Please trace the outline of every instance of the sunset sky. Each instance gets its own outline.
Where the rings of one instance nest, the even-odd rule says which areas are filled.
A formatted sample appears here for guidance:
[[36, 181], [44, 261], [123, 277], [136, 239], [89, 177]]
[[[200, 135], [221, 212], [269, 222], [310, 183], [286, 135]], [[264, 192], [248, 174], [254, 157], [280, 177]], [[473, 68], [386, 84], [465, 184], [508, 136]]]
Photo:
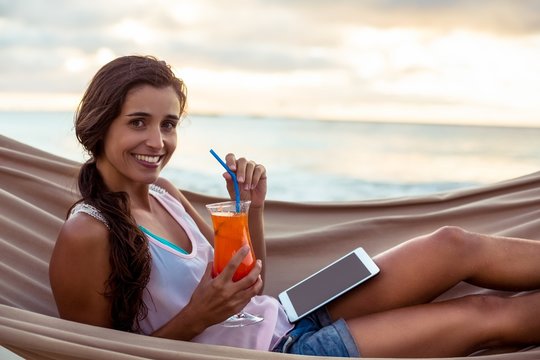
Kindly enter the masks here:
[[540, 1], [519, 1], [355, 0], [213, 0], [94, 0], [90, 1], [64, 0], [0, 0], [0, 110], [74, 110], [89, 80], [101, 65], [117, 56], [131, 54], [151, 54], [170, 63], [178, 75], [187, 82], [190, 113], [233, 114], [328, 119], [540, 126]]

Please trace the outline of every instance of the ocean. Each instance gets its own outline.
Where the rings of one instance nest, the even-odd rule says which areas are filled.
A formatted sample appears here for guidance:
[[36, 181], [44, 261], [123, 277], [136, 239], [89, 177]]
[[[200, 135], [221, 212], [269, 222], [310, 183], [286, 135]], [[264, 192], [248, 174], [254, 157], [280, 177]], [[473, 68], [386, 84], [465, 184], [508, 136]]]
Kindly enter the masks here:
[[[210, 147], [223, 157], [229, 152], [252, 159], [266, 166], [269, 181], [267, 198], [272, 200], [311, 202], [357, 201], [422, 195], [478, 186], [524, 175], [537, 171], [540, 167], [540, 128], [526, 128], [354, 122], [238, 116], [214, 116], [188, 115], [179, 126], [179, 141], [176, 153], [162, 174], [181, 188], [210, 195], [226, 196], [221, 167], [209, 153]], [[77, 143], [73, 130], [73, 114], [69, 112], [0, 112], [0, 134], [63, 157], [83, 162], [87, 157]]]

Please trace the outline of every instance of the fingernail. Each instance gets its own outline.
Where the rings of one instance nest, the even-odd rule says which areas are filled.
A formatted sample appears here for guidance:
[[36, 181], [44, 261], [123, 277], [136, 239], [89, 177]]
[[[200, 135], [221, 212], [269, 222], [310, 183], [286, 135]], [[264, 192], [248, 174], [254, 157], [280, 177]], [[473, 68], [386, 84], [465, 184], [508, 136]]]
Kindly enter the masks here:
[[238, 176], [240, 177], [237, 177], [237, 181], [240, 182], [244, 182], [244, 178], [242, 176]]

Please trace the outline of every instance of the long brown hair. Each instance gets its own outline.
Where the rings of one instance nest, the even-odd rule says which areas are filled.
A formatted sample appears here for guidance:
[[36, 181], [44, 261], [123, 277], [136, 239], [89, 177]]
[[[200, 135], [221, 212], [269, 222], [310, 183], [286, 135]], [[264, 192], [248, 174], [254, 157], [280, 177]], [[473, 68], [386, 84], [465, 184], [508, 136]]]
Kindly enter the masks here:
[[75, 130], [77, 138], [91, 157], [80, 169], [78, 184], [83, 201], [97, 208], [108, 222], [109, 228], [110, 256], [111, 272], [107, 281], [105, 294], [111, 301], [111, 316], [113, 329], [140, 332], [139, 322], [146, 317], [148, 309], [143, 300], [143, 293], [150, 278], [151, 260], [149, 249], [144, 234], [140, 231], [131, 215], [128, 194], [124, 192], [113, 192], [108, 189], [96, 166], [95, 160], [104, 152], [104, 138], [112, 122], [120, 113], [128, 92], [135, 87], [145, 84], [160, 88], [172, 86], [177, 93], [180, 103], [180, 116], [184, 111], [186, 100], [186, 90], [183, 82], [175, 76], [169, 65], [150, 56], [124, 56], [116, 59], [103, 66], [92, 79], [80, 103], [75, 116]]

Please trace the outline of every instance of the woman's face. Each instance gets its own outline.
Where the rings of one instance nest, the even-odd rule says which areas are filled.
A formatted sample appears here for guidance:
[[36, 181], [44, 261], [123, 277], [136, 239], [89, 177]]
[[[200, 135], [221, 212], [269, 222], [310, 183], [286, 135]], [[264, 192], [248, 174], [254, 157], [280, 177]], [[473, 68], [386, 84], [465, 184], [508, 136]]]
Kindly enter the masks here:
[[119, 116], [113, 120], [104, 139], [104, 152], [97, 160], [97, 164], [103, 177], [110, 187], [121, 187], [126, 181], [139, 183], [150, 184], [156, 181], [161, 171], [169, 160], [175, 150], [177, 142], [176, 128], [179, 121], [180, 105], [177, 94], [172, 87], [156, 88], [149, 85], [142, 85], [129, 91]]

